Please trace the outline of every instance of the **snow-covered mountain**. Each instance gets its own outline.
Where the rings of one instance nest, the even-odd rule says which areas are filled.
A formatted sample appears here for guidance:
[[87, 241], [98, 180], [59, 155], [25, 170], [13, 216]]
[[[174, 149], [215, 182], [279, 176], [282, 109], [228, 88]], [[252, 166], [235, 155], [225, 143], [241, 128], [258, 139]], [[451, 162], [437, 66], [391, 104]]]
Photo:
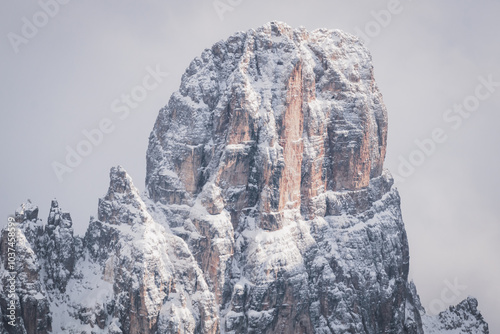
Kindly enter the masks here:
[[373, 74], [370, 54], [357, 38], [341, 31], [293, 29], [283, 23], [273, 22], [256, 29], [238, 33], [206, 50], [188, 66], [179, 88], [159, 114], [150, 137], [147, 158], [146, 194], [140, 195], [122, 166], [111, 169], [109, 191], [98, 203], [98, 217], [92, 219], [84, 237], [74, 236], [71, 217], [53, 200], [46, 224], [38, 218], [38, 208], [28, 201], [15, 212], [17, 292], [16, 327], [9, 325], [9, 296], [3, 293], [10, 284], [7, 254], [9, 230], [4, 228], [0, 242], [1, 260], [1, 333], [108, 333], [112, 334], [161, 333], [402, 333], [490, 333], [477, 307], [477, 301], [471, 297], [437, 316], [429, 316], [421, 306], [415, 286], [408, 281], [409, 249], [400, 208], [400, 199], [389, 170], [383, 170], [387, 133], [387, 113]]

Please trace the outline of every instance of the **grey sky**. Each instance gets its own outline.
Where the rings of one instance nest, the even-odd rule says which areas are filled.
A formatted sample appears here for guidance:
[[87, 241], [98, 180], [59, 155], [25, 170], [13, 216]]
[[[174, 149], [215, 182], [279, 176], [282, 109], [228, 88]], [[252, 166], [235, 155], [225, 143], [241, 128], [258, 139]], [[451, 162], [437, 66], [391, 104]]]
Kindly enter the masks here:
[[[67, 1], [45, 25], [38, 1], [4, 2], [0, 14], [0, 64], [2, 113], [0, 137], [1, 146], [0, 185], [2, 192], [1, 211], [5, 220], [27, 197], [40, 207], [42, 219], [47, 217], [51, 198], [57, 197], [62, 208], [72, 214], [76, 231], [83, 234], [91, 215], [96, 215], [97, 199], [107, 191], [109, 167], [120, 164], [126, 168], [140, 190], [144, 189], [145, 155], [149, 134], [159, 110], [179, 84], [181, 76], [190, 61], [204, 49], [238, 31], [254, 28], [272, 20], [283, 21], [294, 27], [343, 29], [348, 32], [368, 31], [376, 78], [389, 112], [389, 147], [385, 165], [396, 175], [402, 159], [419, 158], [415, 141], [432, 138], [433, 129], [440, 128], [446, 138], [398, 187], [401, 193], [403, 214], [410, 242], [411, 273], [425, 306], [456, 303], [470, 295], [475, 296], [492, 332], [500, 332], [500, 321], [496, 315], [500, 305], [500, 268], [497, 256], [500, 252], [500, 183], [498, 145], [500, 141], [499, 86], [476, 106], [469, 104], [470, 116], [453, 121], [443, 119], [443, 115], [458, 116], [445, 112], [456, 104], [473, 103], [480, 76], [500, 83], [499, 0], [464, 1], [401, 0], [390, 18], [384, 26], [376, 22], [373, 12], [390, 9], [394, 1], [301, 1], [219, 0], [232, 8], [219, 16], [212, 1], [84, 1]], [[97, 128], [103, 119], [110, 119], [113, 129], [72, 172], [64, 175], [60, 183], [52, 167], [54, 160], [64, 164], [67, 145], [73, 149], [85, 138], [81, 131]], [[157, 67], [168, 74], [123, 120], [123, 114], [113, 112], [111, 105], [117, 98], [123, 107], [122, 94], [129, 94], [143, 84], [143, 79]], [[23, 16], [32, 22], [35, 14], [41, 27], [14, 50], [8, 36], [12, 32], [22, 37]], [[446, 281], [452, 283], [456, 280], [465, 287], [456, 296], [447, 289]]]

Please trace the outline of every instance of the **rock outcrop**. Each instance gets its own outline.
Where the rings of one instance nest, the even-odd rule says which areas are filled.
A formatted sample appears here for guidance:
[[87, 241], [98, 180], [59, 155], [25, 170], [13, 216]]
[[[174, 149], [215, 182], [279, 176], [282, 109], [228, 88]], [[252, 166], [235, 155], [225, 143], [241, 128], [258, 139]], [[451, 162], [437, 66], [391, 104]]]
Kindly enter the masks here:
[[[0, 297], [1, 330], [11, 333], [109, 333], [113, 334], [164, 333], [369, 333], [488, 333], [488, 328], [477, 308], [477, 300], [470, 298], [436, 317], [429, 316], [421, 306], [415, 286], [408, 281], [409, 247], [401, 213], [399, 195], [389, 171], [383, 169], [387, 136], [387, 112], [374, 78], [370, 54], [357, 38], [340, 31], [293, 29], [283, 23], [273, 22], [254, 30], [238, 33], [204, 51], [186, 70], [178, 90], [159, 114], [151, 134], [147, 154], [146, 194], [140, 195], [123, 167], [111, 168], [109, 192], [99, 201], [97, 218], [92, 217], [84, 239], [73, 235], [71, 218], [53, 200], [46, 225], [37, 219], [38, 209], [28, 202], [16, 215], [19, 245], [17, 313], [21, 331], [7, 325], [7, 296]], [[7, 285], [6, 229], [1, 239], [3, 288]]]
[[44, 253], [42, 255], [46, 263], [46, 267], [47, 279], [50, 280], [49, 287], [55, 289], [59, 290], [64, 292], [68, 281], [73, 273], [77, 254], [78, 243], [73, 236], [72, 221], [70, 214], [61, 210], [58, 205], [58, 201], [52, 200], [49, 216], [45, 228], [43, 244]]
[[476, 298], [468, 297], [457, 305], [455, 306], [450, 306], [449, 309], [442, 312], [436, 317], [425, 316], [424, 329], [426, 334], [441, 333], [489, 333], [489, 329], [487, 324], [477, 308], [478, 304]]

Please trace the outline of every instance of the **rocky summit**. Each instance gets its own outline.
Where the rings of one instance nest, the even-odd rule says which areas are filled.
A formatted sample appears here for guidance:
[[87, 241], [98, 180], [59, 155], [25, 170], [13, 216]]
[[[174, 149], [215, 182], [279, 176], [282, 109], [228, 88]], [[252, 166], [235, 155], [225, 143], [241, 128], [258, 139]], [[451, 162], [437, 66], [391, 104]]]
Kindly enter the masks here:
[[53, 200], [47, 222], [38, 219], [38, 207], [26, 202], [16, 212], [16, 327], [9, 325], [9, 297], [5, 292], [10, 280], [7, 255], [9, 230], [4, 228], [0, 241], [1, 259], [0, 331], [11, 334], [82, 333], [136, 334], [193, 333], [354, 333], [373, 334], [490, 333], [474, 298], [469, 298], [434, 317], [424, 313], [414, 284], [408, 281], [409, 251], [398, 194], [389, 171], [383, 168], [387, 136], [387, 113], [375, 80], [370, 54], [358, 38], [338, 30], [293, 28], [281, 22], [271, 22], [257, 29], [240, 32], [212, 46], [192, 61], [182, 78], [179, 90], [172, 94], [167, 105], [161, 109], [149, 139], [147, 155], [146, 193], [140, 194], [122, 166], [111, 169], [109, 192], [99, 201], [97, 217], [92, 217], [85, 236], [74, 236], [71, 217]]

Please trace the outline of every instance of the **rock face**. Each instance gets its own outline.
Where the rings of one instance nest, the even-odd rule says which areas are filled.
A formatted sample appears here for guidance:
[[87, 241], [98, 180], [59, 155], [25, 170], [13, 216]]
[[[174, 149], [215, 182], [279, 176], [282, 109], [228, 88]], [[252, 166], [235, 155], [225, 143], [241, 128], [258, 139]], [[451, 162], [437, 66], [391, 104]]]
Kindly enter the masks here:
[[[183, 77], [179, 91], [173, 94], [167, 106], [161, 110], [150, 138], [147, 160], [147, 186], [149, 195], [156, 203], [192, 205], [200, 193], [207, 192], [206, 206], [211, 214], [218, 214], [223, 208], [231, 214], [231, 222], [235, 228], [248, 216], [254, 217], [261, 228], [272, 231], [282, 228], [284, 209], [299, 209], [305, 218], [314, 219], [321, 204], [313, 201], [320, 196], [335, 191], [359, 190], [367, 187], [371, 179], [381, 175], [386, 146], [387, 118], [381, 95], [374, 80], [370, 55], [357, 39], [340, 31], [317, 30], [311, 33], [303, 29], [294, 30], [286, 25], [273, 23], [246, 33], [239, 33], [205, 51], [191, 63]], [[254, 207], [253, 213], [242, 212]]]
[[[71, 218], [53, 201], [46, 225], [37, 220], [38, 209], [28, 202], [16, 215], [19, 244], [17, 314], [23, 329], [8, 327], [7, 296], [0, 298], [3, 331], [10, 333], [216, 333], [407, 333], [488, 333], [488, 328], [477, 308], [477, 300], [470, 298], [436, 317], [426, 316], [413, 283], [408, 281], [409, 249], [401, 213], [399, 196], [389, 172], [383, 169], [387, 134], [387, 114], [373, 75], [371, 56], [358, 39], [341, 31], [293, 29], [275, 21], [255, 30], [236, 34], [204, 51], [186, 70], [179, 89], [160, 112], [150, 137], [147, 159], [146, 194], [141, 196], [122, 167], [112, 168], [108, 193], [99, 201], [97, 218], [92, 218], [84, 239], [73, 235]], [[7, 286], [6, 229], [0, 242], [3, 287]]]

